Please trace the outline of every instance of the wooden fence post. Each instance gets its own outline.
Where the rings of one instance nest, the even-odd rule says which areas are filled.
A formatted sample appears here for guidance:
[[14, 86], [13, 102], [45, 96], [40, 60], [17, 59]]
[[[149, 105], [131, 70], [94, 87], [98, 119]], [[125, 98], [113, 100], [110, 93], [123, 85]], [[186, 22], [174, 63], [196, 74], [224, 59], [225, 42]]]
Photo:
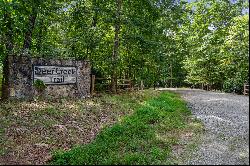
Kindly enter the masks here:
[[143, 83], [143, 80], [141, 80], [140, 88], [142, 91], [144, 87]]
[[94, 93], [95, 79], [95, 75], [92, 75], [91, 78], [91, 95], [92, 97]]
[[129, 91], [132, 91], [132, 83], [130, 79], [129, 82]]
[[243, 94], [246, 95], [250, 94], [249, 93], [249, 85], [248, 84], [244, 84], [244, 90]]

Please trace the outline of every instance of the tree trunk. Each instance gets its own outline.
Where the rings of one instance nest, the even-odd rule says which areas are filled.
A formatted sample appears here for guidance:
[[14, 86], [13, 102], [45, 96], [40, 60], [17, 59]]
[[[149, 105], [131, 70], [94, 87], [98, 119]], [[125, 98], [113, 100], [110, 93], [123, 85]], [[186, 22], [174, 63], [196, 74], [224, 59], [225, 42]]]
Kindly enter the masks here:
[[173, 77], [172, 68], [172, 63], [171, 61], [170, 68], [170, 78], [171, 76], [170, 80], [171, 78], [170, 83], [170, 88], [172, 88], [172, 83], [173, 79], [172, 81]]
[[13, 53], [13, 46], [14, 48], [13, 39], [13, 33], [12, 24], [11, 13], [10, 13], [6, 10], [4, 10], [4, 23], [7, 29], [7, 30], [5, 34], [5, 43], [7, 51], [3, 61], [3, 71], [2, 88], [2, 99], [6, 99], [8, 96], [9, 91], [8, 90], [9, 81], [8, 79], [9, 75], [8, 60], [9, 55], [12, 55]]
[[96, 4], [96, 0], [92, 0], [93, 10], [94, 14], [92, 22], [92, 26], [95, 27], [96, 27], [97, 21], [97, 13]]
[[32, 11], [32, 12], [29, 17], [29, 21], [26, 33], [25, 34], [24, 42], [23, 46], [23, 50], [28, 49], [30, 49], [32, 38], [32, 33], [34, 28], [35, 22], [37, 15], [37, 8], [36, 10], [33, 6]]
[[115, 31], [114, 44], [112, 58], [112, 67], [111, 84], [111, 89], [112, 93], [116, 93], [117, 87], [117, 63], [119, 44], [119, 36], [121, 23], [120, 22], [120, 18], [121, 6], [122, 0], [116, 0], [116, 15], [115, 26], [114, 24]]
[[[43, 36], [45, 36], [46, 32], [46, 26], [42, 18], [40, 25], [39, 26], [39, 32], [38, 36], [37, 43], [36, 47], [39, 54], [41, 54], [42, 47], [43, 43]], [[42, 55], [43, 57], [45, 56], [43, 55]]]

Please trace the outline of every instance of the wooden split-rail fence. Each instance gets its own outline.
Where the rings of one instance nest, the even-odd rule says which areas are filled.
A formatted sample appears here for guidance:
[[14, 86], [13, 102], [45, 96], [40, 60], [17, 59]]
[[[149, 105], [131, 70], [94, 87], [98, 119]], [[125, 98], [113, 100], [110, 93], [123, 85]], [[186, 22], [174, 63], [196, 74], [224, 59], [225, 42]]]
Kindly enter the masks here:
[[249, 95], [249, 84], [244, 84], [244, 89], [243, 94], [245, 95]]
[[[128, 79], [117, 79], [117, 91], [122, 91], [122, 89], [129, 91], [135, 90], [139, 90], [139, 89], [143, 90], [144, 87], [143, 82], [142, 80], [140, 84], [141, 85], [134, 85], [132, 84], [132, 80]], [[91, 75], [91, 95], [94, 95], [96, 92], [96, 84], [97, 80], [107, 81], [111, 81], [111, 79], [109, 78], [98, 78], [94, 76], [96, 75]], [[108, 85], [109, 87], [110, 83], [100, 83], [103, 85]]]

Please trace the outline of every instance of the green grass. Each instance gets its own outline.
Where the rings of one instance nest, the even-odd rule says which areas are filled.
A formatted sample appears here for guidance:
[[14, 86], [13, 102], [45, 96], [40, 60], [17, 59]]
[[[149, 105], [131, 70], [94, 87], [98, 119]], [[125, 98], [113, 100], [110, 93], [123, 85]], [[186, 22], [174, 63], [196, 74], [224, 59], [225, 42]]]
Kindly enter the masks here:
[[88, 144], [74, 147], [68, 151], [57, 151], [52, 158], [51, 164], [62, 165], [70, 164], [71, 165], [90, 164], [101, 165], [106, 164], [127, 164], [131, 165], [138, 164], [175, 164], [172, 158], [172, 146], [178, 144], [179, 135], [188, 127], [188, 118], [191, 113], [187, 108], [185, 102], [181, 100], [178, 95], [167, 92], [163, 92], [159, 95], [149, 94], [145, 97], [138, 101], [133, 100], [133, 96], [124, 97], [116, 96], [111, 98], [111, 100], [118, 101], [126, 108], [131, 108], [135, 110], [133, 113], [123, 118], [111, 127], [104, 128], [97, 136], [95, 140]]
[[[151, 90], [144, 90], [118, 94], [117, 95], [103, 94], [98, 97], [83, 99], [37, 99], [33, 101], [19, 100], [9, 100], [0, 103], [0, 159], [1, 163], [6, 164], [18, 163], [23, 164], [29, 163], [35, 165], [42, 165], [51, 163], [60, 164], [166, 164], [174, 164], [182, 162], [182, 158], [175, 157], [173, 151], [185, 148], [181, 140], [190, 138], [190, 134], [194, 138], [197, 132], [203, 127], [191, 118], [185, 104], [178, 95], [166, 92], [162, 92]], [[57, 152], [53, 156], [51, 161], [51, 155]]]
[[[52, 152], [58, 149], [69, 149], [76, 145], [86, 144], [94, 139], [96, 134], [100, 132], [104, 128], [110, 126], [119, 121], [126, 115], [132, 114], [138, 103], [143, 101], [152, 95], [156, 95], [159, 93], [152, 91], [139, 91], [131, 93], [125, 93], [117, 95], [103, 94], [99, 97], [89, 98], [83, 100], [81, 99], [51, 99], [53, 98], [45, 99], [42, 98], [31, 101], [23, 100], [8, 100], [0, 103], [0, 162], [7, 165], [13, 163], [13, 162], [23, 164], [30, 163], [36, 165], [46, 164], [50, 157]], [[46, 145], [38, 148], [36, 144], [40, 145], [44, 144]]]

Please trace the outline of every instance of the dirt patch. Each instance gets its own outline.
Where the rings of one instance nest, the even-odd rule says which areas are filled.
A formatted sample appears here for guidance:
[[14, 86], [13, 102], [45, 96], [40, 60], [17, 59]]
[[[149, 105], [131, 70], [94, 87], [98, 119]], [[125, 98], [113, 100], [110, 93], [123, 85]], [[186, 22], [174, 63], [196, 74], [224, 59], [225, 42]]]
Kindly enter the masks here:
[[123, 105], [119, 104], [117, 100], [113, 99], [109, 96], [104, 96], [104, 97], [81, 100], [70, 100], [48, 101], [24, 101], [20, 102], [14, 101], [5, 102], [0, 104], [0, 153], [0, 164], [8, 165], [11, 164], [45, 164], [50, 159], [53, 152], [55, 150], [61, 149], [66, 150], [70, 149], [74, 146], [81, 144], [85, 144], [90, 142], [94, 139], [96, 135], [103, 127], [111, 125], [117, 121], [118, 119], [132, 111], [129, 107], [123, 107]]

